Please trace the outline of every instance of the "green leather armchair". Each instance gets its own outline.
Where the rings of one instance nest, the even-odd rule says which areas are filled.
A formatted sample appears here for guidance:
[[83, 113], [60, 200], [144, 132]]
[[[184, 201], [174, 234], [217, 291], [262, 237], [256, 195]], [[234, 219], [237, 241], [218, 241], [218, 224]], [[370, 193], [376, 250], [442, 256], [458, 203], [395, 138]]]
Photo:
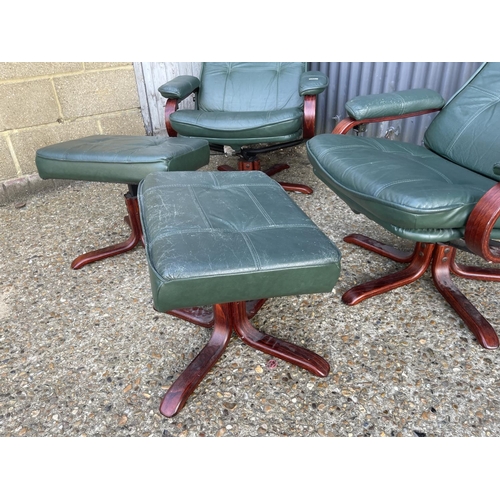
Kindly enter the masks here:
[[[430, 90], [420, 89], [369, 96], [359, 96], [346, 104], [348, 117], [337, 125], [332, 134], [320, 134], [308, 141], [306, 149], [316, 175], [355, 212], [363, 215], [397, 236], [415, 242], [414, 251], [406, 253], [360, 234], [350, 234], [344, 240], [401, 263], [408, 263], [407, 267], [389, 275], [358, 285], [344, 293], [342, 300], [350, 305], [415, 281], [430, 267], [435, 286], [474, 334], [480, 345], [488, 349], [498, 348], [499, 340], [494, 328], [460, 291], [451, 280], [451, 274], [468, 279], [500, 281], [500, 271], [492, 267], [484, 268], [459, 264], [456, 260], [457, 250], [472, 252], [490, 263], [500, 263], [499, 245], [495, 240], [500, 238], [500, 160], [500, 63], [487, 63], [482, 65], [472, 78], [445, 104], [440, 95]], [[372, 138], [346, 134], [351, 128], [375, 121], [391, 120], [440, 110], [425, 132], [424, 145], [409, 144], [382, 138]]]
[[[166, 128], [169, 136], [197, 137], [207, 139], [214, 150], [234, 153], [239, 156], [238, 170], [261, 170], [257, 154], [299, 144], [304, 140], [314, 136], [315, 126], [316, 96], [325, 90], [328, 85], [328, 77], [319, 71], [307, 71], [306, 63], [267, 62], [263, 63], [237, 62], [204, 62], [199, 77], [181, 75], [159, 87], [160, 94], [167, 99], [165, 109]], [[178, 103], [194, 92], [196, 110], [178, 109]], [[313, 189], [301, 184], [281, 183], [286, 190], [311, 194]], [[270, 176], [290, 167], [286, 164], [278, 164], [264, 171]], [[222, 165], [219, 170], [233, 170], [228, 165]]]

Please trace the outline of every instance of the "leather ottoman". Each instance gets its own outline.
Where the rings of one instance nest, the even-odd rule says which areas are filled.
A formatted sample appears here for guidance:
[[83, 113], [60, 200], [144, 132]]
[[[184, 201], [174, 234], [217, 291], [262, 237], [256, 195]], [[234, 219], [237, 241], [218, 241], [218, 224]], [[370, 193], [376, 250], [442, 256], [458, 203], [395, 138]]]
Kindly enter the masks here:
[[177, 172], [149, 174], [139, 185], [138, 199], [155, 308], [205, 327], [214, 327], [211, 340], [172, 385], [161, 402], [160, 413], [169, 417], [177, 413], [225, 349], [233, 330], [246, 343], [259, 350], [297, 365], [318, 376], [327, 376], [330, 367], [323, 358], [306, 349], [270, 336], [255, 329], [249, 321], [269, 297], [331, 292], [340, 274], [340, 254], [338, 249], [291, 199], [279, 184], [260, 171], [242, 172]]
[[61, 179], [128, 184], [129, 191], [125, 195], [128, 217], [125, 218], [132, 231], [131, 236], [124, 242], [84, 254], [75, 259], [71, 265], [72, 269], [78, 269], [92, 262], [123, 253], [133, 248], [142, 241], [142, 236], [136, 196], [138, 183], [151, 172], [156, 172], [196, 170], [209, 163], [210, 152], [208, 142], [202, 139], [177, 138], [153, 136], [96, 135], [51, 145], [37, 150], [35, 161], [41, 179]]

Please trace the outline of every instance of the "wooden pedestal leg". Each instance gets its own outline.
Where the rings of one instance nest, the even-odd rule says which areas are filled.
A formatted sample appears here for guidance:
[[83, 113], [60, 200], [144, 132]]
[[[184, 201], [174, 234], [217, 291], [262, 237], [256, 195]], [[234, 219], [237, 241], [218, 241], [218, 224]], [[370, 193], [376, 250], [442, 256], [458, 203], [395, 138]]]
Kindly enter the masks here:
[[262, 171], [267, 175], [272, 176], [282, 171], [290, 168], [289, 164], [281, 163], [280, 164], [276, 164]]
[[347, 243], [352, 243], [398, 262], [410, 262], [404, 270], [355, 286], [343, 294], [342, 300], [349, 305], [354, 305], [368, 298], [410, 283], [421, 277], [432, 262], [432, 275], [434, 283], [437, 289], [449, 304], [463, 320], [475, 336], [480, 345], [487, 349], [495, 349], [499, 347], [499, 338], [491, 325], [458, 289], [451, 280], [450, 272], [463, 278], [492, 281], [500, 281], [500, 270], [461, 265], [456, 262], [456, 248], [443, 244], [431, 244], [417, 243], [413, 252], [402, 252], [394, 248], [359, 234], [352, 234], [344, 238]]
[[[256, 349], [284, 360], [307, 370], [318, 377], [326, 377], [331, 369], [328, 362], [320, 356], [309, 350], [260, 332], [253, 327], [248, 318], [255, 309], [261, 307], [265, 299], [256, 301], [227, 303], [213, 305], [214, 330], [208, 343], [169, 388], [160, 405], [160, 412], [167, 417], [172, 417], [180, 411], [190, 396], [223, 353], [234, 330], [245, 343]], [[193, 319], [192, 314], [197, 308], [168, 311], [168, 313], [190, 321]]]
[[127, 209], [130, 227], [132, 232], [129, 238], [124, 242], [116, 244], [97, 250], [86, 253], [78, 257], [72, 262], [71, 267], [73, 269], [79, 269], [93, 262], [117, 255], [132, 250], [138, 244], [143, 241], [143, 237], [138, 205], [137, 198], [127, 193], [125, 196], [125, 201]]
[[222, 171], [236, 171], [236, 169], [228, 165], [219, 165], [217, 168], [217, 170]]
[[306, 185], [293, 183], [283, 182], [279, 182], [279, 183], [283, 188], [285, 191], [292, 192], [296, 192], [304, 194], [312, 194], [313, 192], [312, 188]]
[[499, 340], [495, 331], [491, 325], [479, 312], [472, 304], [456, 287], [453, 283], [450, 276], [450, 270], [451, 264], [455, 259], [456, 249], [446, 245], [437, 245], [432, 266], [432, 274], [435, 285], [438, 290], [446, 300], [462, 319], [473, 333], [481, 346], [487, 349], [496, 349], [499, 345]]
[[211, 328], [214, 324], [214, 313], [212, 307], [194, 307], [188, 308], [178, 309], [167, 311], [167, 315], [168, 314], [205, 328]]
[[236, 302], [230, 304], [232, 309], [233, 323], [233, 327], [240, 338], [247, 344], [256, 349], [284, 360], [307, 370], [313, 374], [320, 377], [326, 377], [330, 371], [330, 367], [327, 361], [312, 351], [268, 335], [255, 329], [249, 321], [247, 316], [244, 302]]
[[352, 288], [343, 294], [342, 299], [347, 305], [354, 305], [366, 299], [414, 282], [422, 276], [430, 265], [435, 245], [436, 244], [417, 243], [410, 264], [404, 269], [388, 275], [356, 286]]
[[414, 256], [416, 251], [416, 245], [412, 252], [408, 252], [402, 251], [392, 246], [384, 244], [378, 241], [360, 234], [354, 233], [344, 237], [344, 241], [348, 243], [355, 244], [361, 247], [385, 257], [397, 262], [404, 263], [410, 263]]
[[267, 301], [267, 297], [263, 299], [254, 300], [250, 301], [246, 301], [245, 304], [247, 318], [250, 319], [255, 316], [265, 303]]
[[485, 268], [473, 266], [464, 265], [457, 263], [454, 258], [450, 264], [450, 268], [453, 273], [457, 276], [468, 279], [472, 279], [486, 281], [500, 281], [500, 269], [490, 268]]
[[[196, 307], [179, 309], [168, 311], [166, 312], [171, 315], [205, 328], [209, 328], [213, 326], [214, 322], [214, 314], [212, 306], [208, 307]], [[259, 299], [257, 300], [246, 301], [245, 305], [246, 309], [246, 314], [249, 319], [256, 315], [267, 300], [268, 299]]]
[[228, 304], [214, 305], [214, 313], [215, 321], [213, 333], [209, 342], [175, 381], [164, 396], [160, 406], [160, 413], [167, 417], [171, 417], [178, 413], [183, 407], [189, 397], [223, 353], [230, 339], [232, 331], [230, 312]]

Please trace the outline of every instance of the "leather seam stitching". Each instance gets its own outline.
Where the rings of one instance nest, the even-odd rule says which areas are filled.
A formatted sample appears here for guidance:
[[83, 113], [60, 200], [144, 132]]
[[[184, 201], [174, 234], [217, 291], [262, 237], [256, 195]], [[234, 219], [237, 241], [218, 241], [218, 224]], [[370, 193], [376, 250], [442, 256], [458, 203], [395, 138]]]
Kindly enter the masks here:
[[195, 191], [191, 185], [189, 189], [196, 206], [209, 227], [212, 231], [214, 229], [211, 223], [200, 202], [199, 201]]
[[275, 225], [274, 221], [261, 204], [256, 198], [250, 190], [248, 186], [247, 185], [244, 189], [248, 196], [252, 201], [254, 205], [268, 222], [270, 224], [274, 227]]

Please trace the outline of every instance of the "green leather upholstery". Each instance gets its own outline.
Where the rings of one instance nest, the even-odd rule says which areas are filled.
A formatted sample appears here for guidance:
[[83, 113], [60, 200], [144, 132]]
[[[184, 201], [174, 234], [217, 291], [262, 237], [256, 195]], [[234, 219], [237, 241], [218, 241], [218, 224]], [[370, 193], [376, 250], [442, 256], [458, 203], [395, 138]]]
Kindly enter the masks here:
[[[170, 115], [171, 126], [180, 136], [206, 138], [211, 144], [232, 146], [236, 151], [243, 145], [262, 143], [271, 143], [292, 141], [302, 138], [303, 116], [303, 100], [305, 95], [316, 95], [324, 90], [328, 84], [328, 78], [320, 72], [307, 72], [306, 63], [268, 63], [225, 62], [221, 63], [203, 63], [196, 100], [197, 110], [178, 110]], [[184, 98], [188, 89], [197, 84], [194, 78], [178, 77], [159, 88], [160, 93], [167, 98]]]
[[260, 171], [244, 172], [191, 172], [151, 173], [139, 184], [138, 197], [149, 266], [155, 308], [159, 311], [288, 295], [330, 292], [337, 281], [340, 271], [340, 254], [337, 248], [297, 206], [279, 184]]
[[200, 139], [195, 139], [142, 136], [127, 136], [97, 135], [64, 142], [38, 149], [35, 160], [40, 177], [44, 179], [65, 179], [133, 184], [137, 184], [149, 173], [159, 171], [196, 170], [209, 163], [210, 150], [207, 141]]
[[174, 99], [184, 99], [200, 87], [200, 82], [198, 78], [190, 75], [181, 75], [177, 77], [159, 87], [158, 91], [159, 91], [161, 95], [167, 99], [171, 98]]
[[328, 87], [329, 81], [328, 77], [324, 73], [317, 71], [307, 71], [301, 74], [299, 85], [299, 95], [303, 96], [308, 95], [317, 95], [321, 93]]
[[[438, 114], [425, 135], [425, 147], [388, 140], [344, 135], [322, 134], [307, 141], [307, 153], [316, 175], [324, 182], [356, 212], [362, 213], [393, 233], [408, 239], [423, 242], [446, 242], [463, 236], [466, 222], [475, 204], [500, 178], [494, 167], [500, 159], [500, 63], [487, 63], [477, 74]], [[497, 221], [492, 237], [498, 237], [500, 225]], [[390, 102], [387, 115], [394, 114], [394, 103]]]
[[347, 102], [345, 108], [348, 115], [355, 120], [362, 120], [392, 116], [432, 109], [440, 109], [446, 103], [440, 94], [430, 89], [411, 89], [404, 91], [398, 91], [374, 95], [358, 96]]
[[487, 63], [476, 75], [443, 109], [433, 121], [426, 131], [424, 138], [425, 145], [434, 152], [456, 163], [500, 182], [500, 175], [494, 168], [500, 159], [500, 63]]
[[200, 77], [201, 82], [198, 97], [198, 106], [200, 110], [212, 112], [219, 111], [229, 112], [256, 111], [261, 112], [300, 107], [303, 103], [299, 95], [299, 84], [302, 73], [306, 71], [306, 65], [302, 63], [246, 63], [204, 63]]
[[288, 108], [271, 112], [207, 112], [196, 110], [180, 110], [171, 115], [171, 124], [181, 136], [198, 137], [204, 138], [213, 144], [228, 145], [238, 149], [241, 145], [265, 142], [284, 142], [299, 139], [302, 134], [302, 126], [303, 112], [298, 108]]
[[382, 139], [344, 135], [322, 134], [308, 141], [306, 148], [314, 173], [356, 212], [362, 213], [395, 234], [415, 241], [442, 242], [462, 237], [467, 219], [474, 206], [484, 193], [494, 185], [495, 181], [452, 163], [421, 146]]

